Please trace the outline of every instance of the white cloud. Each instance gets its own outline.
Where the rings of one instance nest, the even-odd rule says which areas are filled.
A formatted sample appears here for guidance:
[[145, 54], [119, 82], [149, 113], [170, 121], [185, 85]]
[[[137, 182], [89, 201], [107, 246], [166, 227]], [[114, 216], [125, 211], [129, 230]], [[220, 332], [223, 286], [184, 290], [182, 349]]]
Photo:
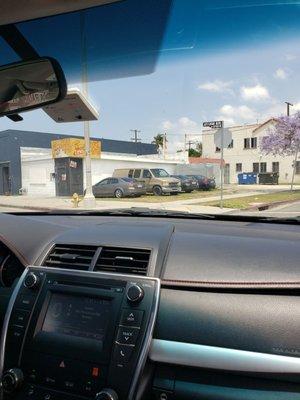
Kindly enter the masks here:
[[182, 117], [178, 119], [178, 125], [183, 128], [193, 128], [197, 126], [197, 123], [189, 118], [187, 117]]
[[300, 102], [296, 103], [294, 103], [292, 107], [290, 107], [291, 114], [296, 112], [300, 111]]
[[283, 80], [287, 79], [288, 75], [288, 74], [285, 69], [281, 68], [279, 68], [275, 71], [274, 76], [275, 78]]
[[230, 81], [226, 81], [216, 80], [214, 81], [209, 81], [199, 85], [198, 88], [199, 89], [200, 89], [212, 92], [223, 92], [228, 90], [232, 84], [232, 82]]
[[227, 104], [222, 106], [219, 110], [220, 114], [217, 118], [224, 121], [226, 125], [234, 125], [238, 123], [251, 123], [255, 120], [257, 119], [258, 115], [256, 111], [249, 107], [245, 105], [237, 106], [233, 106], [229, 104]]
[[187, 116], [183, 116], [174, 121], [166, 120], [162, 122], [161, 127], [162, 129], [166, 131], [170, 131], [173, 133], [179, 133], [179, 134], [183, 132], [190, 133], [201, 131], [197, 123], [188, 117]]
[[286, 54], [285, 57], [287, 61], [292, 61], [296, 59], [298, 57], [294, 54], [288, 53], [290, 54]]
[[268, 90], [266, 87], [259, 84], [256, 84], [258, 85], [248, 87], [244, 86], [241, 87], [241, 93], [242, 97], [244, 100], [257, 101], [269, 99], [270, 97]]
[[175, 153], [179, 150], [182, 150], [184, 147], [184, 134], [189, 134], [188, 138], [194, 137], [191, 135], [195, 134], [195, 138], [200, 141], [199, 134], [201, 134], [202, 128], [198, 125], [196, 121], [193, 120], [186, 116], [183, 116], [174, 121], [166, 120], [161, 125], [165, 131], [168, 131], [167, 138], [168, 142], [167, 147], [169, 153]]
[[165, 121], [163, 121], [161, 125], [162, 125], [162, 129], [164, 130], [168, 130], [167, 131], [172, 129], [173, 127], [173, 125], [171, 121], [167, 120]]

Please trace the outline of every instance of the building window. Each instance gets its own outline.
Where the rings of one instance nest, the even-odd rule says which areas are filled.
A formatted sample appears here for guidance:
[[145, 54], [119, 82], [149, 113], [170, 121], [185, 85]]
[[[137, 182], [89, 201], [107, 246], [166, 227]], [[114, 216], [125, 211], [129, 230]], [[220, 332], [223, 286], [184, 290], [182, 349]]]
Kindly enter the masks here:
[[244, 138], [244, 149], [249, 149], [250, 147], [250, 138]]
[[253, 171], [254, 173], [258, 173], [259, 171], [259, 164], [260, 163], [257, 162], [253, 163]]
[[220, 152], [221, 151], [220, 147], [216, 147], [215, 152]]
[[300, 161], [296, 161], [296, 163], [295, 174], [299, 175], [300, 173]]
[[258, 138], [255, 137], [251, 138], [251, 148], [252, 148], [256, 149], [257, 147], [257, 139]]
[[233, 148], [233, 138], [230, 143], [229, 143], [227, 147], [230, 149]]
[[255, 137], [251, 137], [253, 138], [244, 138], [244, 149], [256, 149], [257, 147], [257, 138]]
[[260, 173], [266, 173], [267, 171], [267, 163], [265, 162], [261, 162], [260, 165]]
[[236, 172], [242, 172], [242, 163], [236, 163]]
[[279, 162], [272, 162], [272, 172], [275, 173], [279, 173]]

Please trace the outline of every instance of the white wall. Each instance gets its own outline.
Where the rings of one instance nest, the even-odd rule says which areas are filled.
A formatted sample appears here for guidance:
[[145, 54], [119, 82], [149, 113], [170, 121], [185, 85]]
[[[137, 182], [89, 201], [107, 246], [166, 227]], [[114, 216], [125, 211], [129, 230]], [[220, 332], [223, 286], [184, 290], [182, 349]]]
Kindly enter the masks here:
[[195, 174], [196, 175], [203, 175], [207, 177], [214, 177], [216, 182], [216, 185], [219, 186], [220, 184], [220, 169], [219, 165], [213, 164], [202, 164], [198, 163], [200, 164], [178, 164], [176, 167], [176, 174], [191, 175]]
[[[236, 172], [236, 163], [242, 163], [242, 172], [253, 172], [253, 162], [267, 162], [267, 172], [272, 172], [272, 162], [279, 162], [279, 183], [287, 184], [291, 181], [293, 170], [292, 165], [294, 160], [294, 156], [275, 156], [263, 154], [260, 150], [260, 144], [262, 137], [266, 136], [271, 125], [271, 123], [253, 132], [254, 129], [259, 127], [259, 124], [229, 128], [232, 134], [233, 142], [234, 140], [233, 148], [224, 148], [224, 159], [226, 164], [230, 164], [230, 183], [237, 183], [238, 172]], [[220, 152], [216, 152], [216, 145], [214, 139], [214, 131], [203, 132], [202, 138], [203, 150], [203, 157], [216, 158], [221, 158]], [[244, 138], [246, 138], [257, 137], [257, 149], [244, 149]], [[295, 182], [300, 184], [300, 175], [295, 175]]]
[[121, 157], [117, 159], [110, 156], [109, 155], [107, 159], [103, 156], [100, 160], [92, 159], [92, 180], [93, 184], [94, 184], [107, 177], [111, 176], [114, 170], [114, 169], [125, 168], [161, 168], [165, 169], [168, 173], [173, 174], [175, 173], [175, 169], [177, 164], [165, 161], [159, 160], [149, 160], [148, 158], [144, 159], [140, 157], [131, 158]]
[[[54, 161], [52, 158], [50, 149], [21, 148], [21, 160], [22, 188], [26, 189], [27, 195], [38, 196], [55, 196], [55, 182], [50, 175], [55, 172]], [[140, 156], [114, 155], [107, 153], [102, 153], [102, 159], [92, 159], [92, 180], [93, 184], [111, 175], [116, 168], [163, 168], [171, 174], [175, 173], [177, 163], [155, 159], [143, 158]], [[85, 184], [85, 175], [84, 177], [84, 186]]]

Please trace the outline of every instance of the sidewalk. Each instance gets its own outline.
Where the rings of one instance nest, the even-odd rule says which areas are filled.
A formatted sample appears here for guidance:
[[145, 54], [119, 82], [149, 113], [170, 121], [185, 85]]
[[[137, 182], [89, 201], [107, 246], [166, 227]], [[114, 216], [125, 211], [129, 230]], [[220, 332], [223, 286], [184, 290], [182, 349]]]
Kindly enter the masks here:
[[[233, 211], [230, 209], [221, 209], [218, 207], [213, 207], [200, 204], [210, 201], [220, 200], [220, 195], [208, 197], [185, 200], [179, 200], [160, 203], [138, 202], [123, 200], [119, 201], [107, 199], [96, 199], [96, 205], [91, 209], [94, 210], [117, 209], [121, 208], [142, 207], [153, 209], [171, 210], [192, 212], [217, 214]], [[41, 197], [19, 196], [0, 196], [0, 213], [2, 208], [13, 210], [36, 211], [67, 210], [88, 210], [92, 208], [87, 207], [81, 202], [78, 208], [74, 208], [70, 198], [56, 197]], [[241, 193], [226, 195], [224, 195], [224, 199], [228, 199], [238, 197], [258, 194], [260, 192], [248, 192], [241, 194]]]

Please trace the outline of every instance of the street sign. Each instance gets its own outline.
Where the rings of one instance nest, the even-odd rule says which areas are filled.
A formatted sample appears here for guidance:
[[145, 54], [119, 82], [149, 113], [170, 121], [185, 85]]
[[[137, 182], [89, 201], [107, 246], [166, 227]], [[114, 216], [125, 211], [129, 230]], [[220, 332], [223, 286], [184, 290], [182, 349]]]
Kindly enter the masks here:
[[203, 127], [208, 127], [217, 129], [218, 128], [222, 128], [223, 126], [223, 121], [206, 121], [208, 122], [203, 122]]

